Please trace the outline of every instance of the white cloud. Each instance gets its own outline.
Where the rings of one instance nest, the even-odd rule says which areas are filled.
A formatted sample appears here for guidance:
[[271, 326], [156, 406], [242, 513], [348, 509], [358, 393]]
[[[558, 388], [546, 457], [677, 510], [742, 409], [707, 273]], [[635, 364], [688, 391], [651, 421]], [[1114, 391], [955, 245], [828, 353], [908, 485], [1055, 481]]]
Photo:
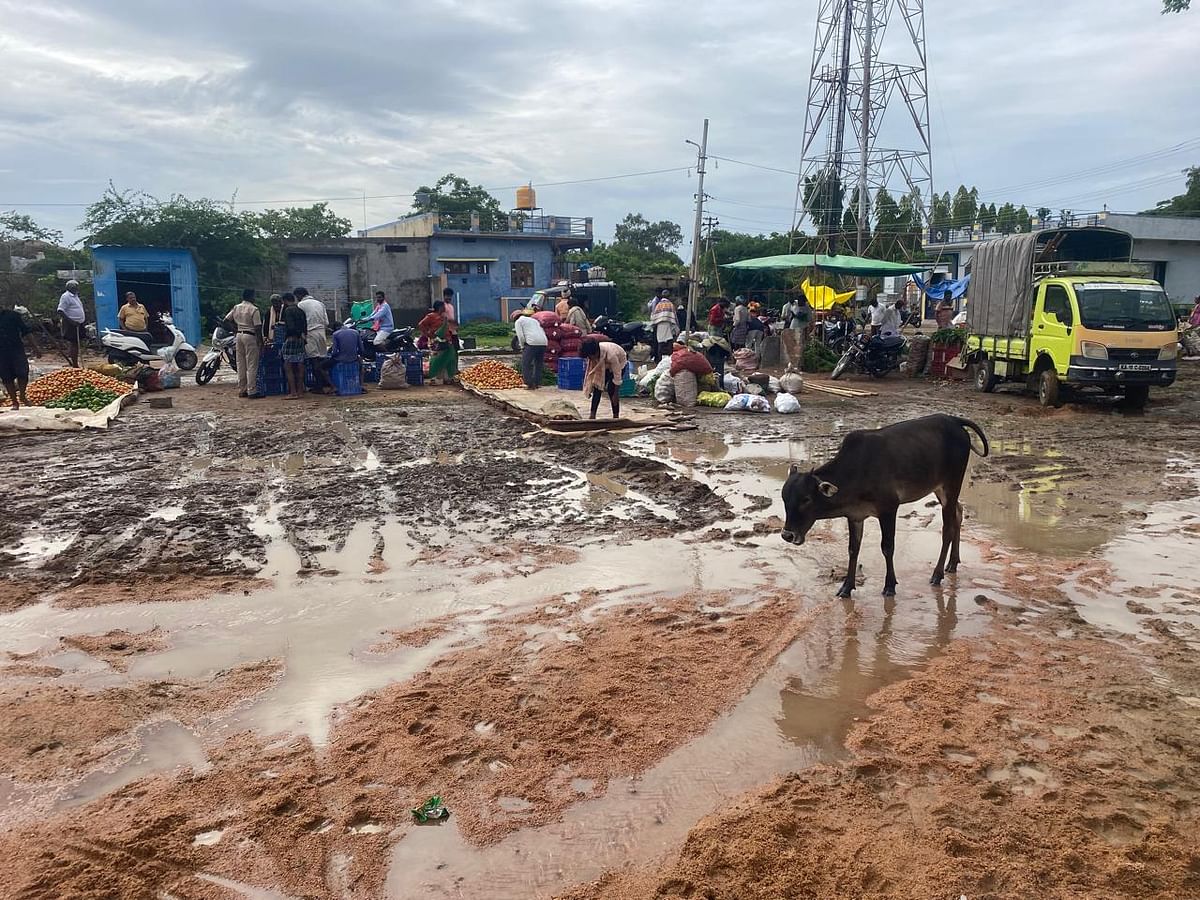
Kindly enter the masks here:
[[[152, 193], [262, 200], [406, 194], [449, 170], [489, 186], [561, 181], [692, 165], [702, 117], [711, 118], [711, 152], [788, 169], [797, 167], [816, 3], [790, 0], [582, 0], [512, 0], [504, 5], [480, 0], [316, 2], [312, 0], [211, 0], [203, 4], [115, 0], [102, 5], [74, 0], [38, 7], [0, 0], [7, 28], [0, 40], [0, 63], [9, 78], [0, 98], [0, 206], [91, 201], [112, 181]], [[1200, 71], [1200, 13], [1159, 17], [1155, 3], [1019, 0], [989, 5], [931, 0], [926, 3], [935, 176], [938, 189], [1011, 187], [998, 201], [1138, 209], [1179, 190], [1181, 183], [1149, 179], [1200, 162], [1200, 151], [1146, 161], [1087, 178], [1072, 174], [1200, 136], [1195, 113]], [[682, 172], [635, 179], [543, 188], [539, 199], [552, 213], [593, 216], [603, 237], [627, 211], [689, 224], [696, 179]], [[795, 182], [786, 175], [716, 162], [706, 184], [724, 226], [749, 231], [784, 229], [790, 224]], [[28, 207], [47, 224], [71, 232], [83, 216], [81, 207]], [[369, 200], [368, 220], [389, 220], [409, 205], [404, 198]], [[332, 204], [359, 224], [361, 200]]]

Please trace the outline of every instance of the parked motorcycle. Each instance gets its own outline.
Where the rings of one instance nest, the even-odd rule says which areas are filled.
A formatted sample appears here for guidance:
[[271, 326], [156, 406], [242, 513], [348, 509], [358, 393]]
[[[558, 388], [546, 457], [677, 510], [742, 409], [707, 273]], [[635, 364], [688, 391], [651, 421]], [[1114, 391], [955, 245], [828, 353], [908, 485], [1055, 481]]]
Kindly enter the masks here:
[[820, 324], [820, 335], [822, 343], [832, 352], [842, 354], [846, 351], [854, 331], [854, 324], [851, 320], [843, 318], [841, 319], [827, 318]]
[[218, 325], [214, 330], [211, 341], [211, 348], [199, 365], [196, 371], [195, 380], [198, 385], [204, 385], [210, 382], [220, 368], [222, 357], [226, 360], [229, 367], [236, 372], [236, 333], [228, 331]]
[[905, 345], [903, 338], [896, 336], [878, 339], [868, 338], [861, 333], [851, 338], [848, 346], [831, 373], [831, 379], [836, 380], [849, 370], [881, 379], [891, 372], [899, 368], [901, 355]]
[[620, 323], [605, 316], [600, 316], [593, 322], [593, 331], [604, 335], [611, 341], [618, 344], [628, 353], [639, 343], [653, 346], [654, 342], [653, 334], [647, 323], [643, 322]]
[[344, 327], [354, 328], [358, 331], [360, 339], [360, 354], [365, 359], [373, 359], [378, 354], [388, 355], [398, 352], [415, 352], [417, 347], [414, 341], [412, 327], [405, 327], [395, 328], [388, 336], [383, 346], [376, 346], [374, 342], [376, 334], [371, 328], [370, 321], [356, 321], [348, 318], [344, 323]]
[[195, 348], [187, 342], [183, 333], [175, 327], [168, 316], [163, 316], [162, 325], [172, 337], [171, 343], [156, 343], [149, 332], [104, 329], [100, 342], [110, 363], [149, 363], [156, 360], [174, 361], [175, 365], [182, 370], [190, 370], [196, 367], [198, 358]]

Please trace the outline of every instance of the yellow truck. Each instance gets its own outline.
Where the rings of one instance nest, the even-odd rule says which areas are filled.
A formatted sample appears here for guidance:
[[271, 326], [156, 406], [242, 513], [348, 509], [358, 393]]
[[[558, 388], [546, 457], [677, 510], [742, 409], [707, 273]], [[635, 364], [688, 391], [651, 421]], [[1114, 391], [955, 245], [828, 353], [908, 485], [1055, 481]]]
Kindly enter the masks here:
[[1127, 232], [1101, 227], [1049, 229], [1005, 237], [979, 245], [973, 252], [967, 310], [970, 330], [963, 359], [974, 366], [974, 383], [980, 391], [991, 392], [1002, 382], [1021, 382], [1037, 394], [1042, 406], [1060, 406], [1068, 392], [1091, 392], [1122, 396], [1129, 405], [1144, 407], [1151, 387], [1169, 386], [1176, 378], [1178, 344], [1177, 322], [1167, 296], [1145, 267], [1132, 261], [1132, 237]]

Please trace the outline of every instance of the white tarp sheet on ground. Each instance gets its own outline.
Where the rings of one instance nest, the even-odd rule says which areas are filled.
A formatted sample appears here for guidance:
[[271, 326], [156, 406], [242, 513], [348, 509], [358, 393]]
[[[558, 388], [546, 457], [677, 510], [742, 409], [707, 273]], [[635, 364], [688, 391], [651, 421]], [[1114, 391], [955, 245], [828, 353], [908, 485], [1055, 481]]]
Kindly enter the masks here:
[[86, 428], [106, 429], [111, 421], [118, 417], [123, 407], [137, 396], [135, 392], [116, 399], [95, 413], [87, 409], [68, 410], [34, 406], [22, 408], [18, 411], [7, 409], [0, 411], [0, 436], [32, 431], [78, 431]]

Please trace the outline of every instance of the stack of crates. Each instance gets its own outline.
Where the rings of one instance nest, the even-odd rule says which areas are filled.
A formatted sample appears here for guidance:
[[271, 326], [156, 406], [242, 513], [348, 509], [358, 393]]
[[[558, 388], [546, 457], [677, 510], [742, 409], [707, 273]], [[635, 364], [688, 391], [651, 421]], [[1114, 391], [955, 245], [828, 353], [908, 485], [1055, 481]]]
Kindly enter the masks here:
[[264, 347], [259, 366], [256, 382], [256, 393], [260, 396], [280, 396], [289, 393], [281, 355], [272, 347]]
[[585, 360], [580, 357], [565, 357], [559, 359], [557, 371], [557, 387], [561, 390], [582, 390], [585, 371]]
[[619, 393], [620, 397], [633, 397], [636, 393], [636, 381], [634, 378], [634, 368], [632, 362], [627, 362], [624, 370], [622, 382], [620, 386]]
[[401, 357], [405, 365], [406, 380], [409, 385], [414, 386], [422, 386], [424, 381], [423, 355], [419, 352], [409, 352], [407, 353], [402, 353]]
[[363, 393], [362, 368], [358, 361], [342, 363], [334, 363], [331, 369], [330, 376], [338, 396], [358, 395]]

